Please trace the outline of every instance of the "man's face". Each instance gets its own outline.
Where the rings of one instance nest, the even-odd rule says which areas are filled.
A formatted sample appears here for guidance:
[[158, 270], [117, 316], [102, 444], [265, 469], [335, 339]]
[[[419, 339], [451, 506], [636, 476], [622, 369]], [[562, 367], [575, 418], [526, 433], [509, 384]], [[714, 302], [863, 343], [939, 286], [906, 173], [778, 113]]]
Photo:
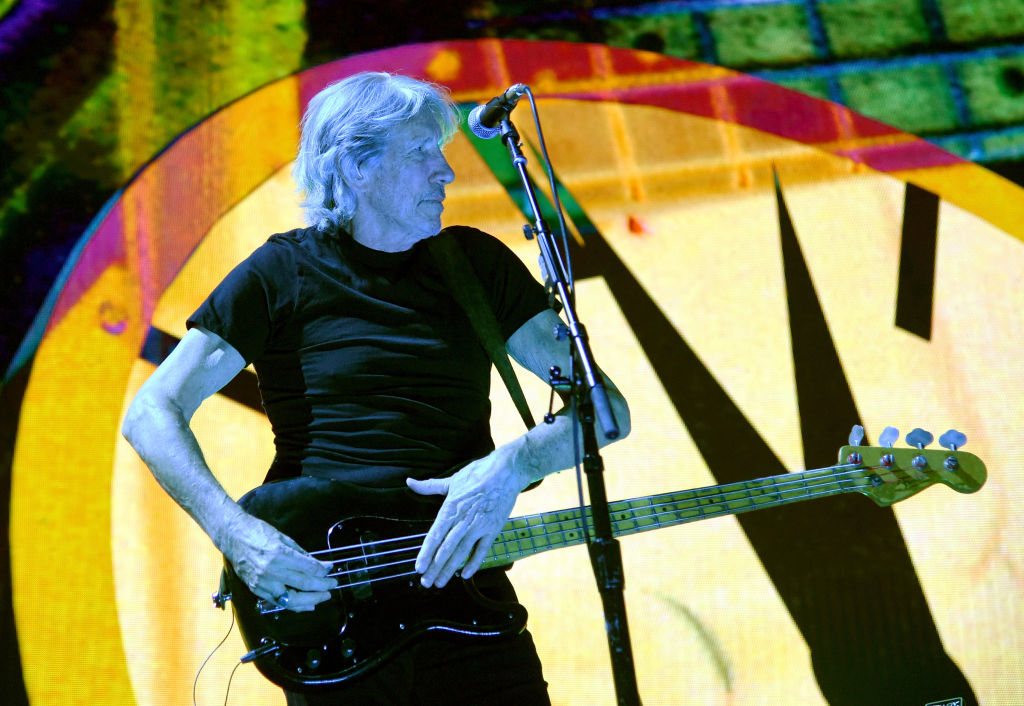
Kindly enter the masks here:
[[421, 115], [393, 130], [378, 161], [362, 168], [362, 177], [352, 185], [357, 197], [356, 209], [352, 224], [352, 235], [361, 243], [374, 249], [397, 252], [410, 248], [418, 241], [436, 234], [440, 229], [446, 185], [452, 182], [455, 176], [438, 144], [439, 132], [436, 124], [428, 115]]

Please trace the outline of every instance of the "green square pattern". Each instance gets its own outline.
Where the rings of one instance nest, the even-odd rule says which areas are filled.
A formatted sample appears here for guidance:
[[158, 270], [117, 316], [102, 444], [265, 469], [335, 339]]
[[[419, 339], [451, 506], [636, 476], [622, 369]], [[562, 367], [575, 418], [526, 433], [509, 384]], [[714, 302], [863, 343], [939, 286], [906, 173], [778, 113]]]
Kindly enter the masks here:
[[982, 143], [983, 153], [991, 158], [1000, 159], [1019, 159], [1024, 158], [1024, 134], [1017, 132], [1013, 132], [1008, 134], [1000, 134], [991, 136], [984, 139]]
[[992, 58], [962, 63], [959, 67], [959, 72], [969, 106], [973, 124], [978, 126], [999, 125], [1024, 121], [1024, 56], [1001, 59]]
[[669, 14], [653, 16], [625, 17], [607, 20], [601, 23], [606, 42], [612, 46], [659, 52], [667, 55], [685, 59], [697, 59], [700, 55], [700, 49], [691, 17], [687, 14]]
[[848, 107], [867, 116], [914, 134], [952, 130], [957, 127], [955, 108], [944, 73], [940, 67], [924, 65], [845, 74], [840, 79]]
[[811, 60], [816, 56], [809, 31], [807, 18], [802, 5], [786, 4], [785, 5], [753, 6], [716, 10], [708, 14], [709, 23], [716, 42], [719, 64], [737, 68], [754, 65], [766, 66], [799, 63]]
[[827, 80], [820, 78], [795, 78], [775, 81], [785, 87], [813, 97], [830, 100], [830, 97]]
[[971, 42], [1024, 36], [1024, 3], [1020, 0], [937, 0], [945, 23], [947, 34], [952, 41], [959, 42]]
[[921, 12], [921, 0], [845, 0], [841, 2], [820, 2], [818, 6], [833, 54], [840, 58], [874, 56], [883, 56], [925, 46], [930, 42], [930, 36], [927, 24]]

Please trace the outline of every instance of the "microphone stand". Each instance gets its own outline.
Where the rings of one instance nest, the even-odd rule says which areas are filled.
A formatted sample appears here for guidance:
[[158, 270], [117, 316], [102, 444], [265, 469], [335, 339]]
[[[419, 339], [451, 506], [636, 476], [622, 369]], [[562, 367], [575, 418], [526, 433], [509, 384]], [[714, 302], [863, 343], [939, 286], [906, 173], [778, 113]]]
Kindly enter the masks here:
[[[520, 135], [506, 116], [500, 124], [501, 137], [518, 172], [534, 216], [534, 225], [524, 227], [527, 237], [536, 236], [544, 266], [563, 305], [573, 346], [573, 368], [570, 381], [576, 401], [583, 434], [584, 468], [588, 483], [594, 534], [588, 548], [604, 610], [617, 702], [621, 706], [639, 706], [640, 702], [629, 635], [624, 598], [624, 574], [619, 543], [613, 536], [603, 473], [603, 462], [599, 453], [594, 421], [595, 412], [608, 439], [617, 438], [619, 431], [605, 388], [590, 348], [585, 328], [578, 320], [567, 282], [567, 272], [552, 235], [543, 219], [533, 188], [526, 171], [527, 161], [521, 150]], [[553, 384], [558, 373], [556, 368], [552, 372]], [[584, 532], [587, 519], [584, 512]]]

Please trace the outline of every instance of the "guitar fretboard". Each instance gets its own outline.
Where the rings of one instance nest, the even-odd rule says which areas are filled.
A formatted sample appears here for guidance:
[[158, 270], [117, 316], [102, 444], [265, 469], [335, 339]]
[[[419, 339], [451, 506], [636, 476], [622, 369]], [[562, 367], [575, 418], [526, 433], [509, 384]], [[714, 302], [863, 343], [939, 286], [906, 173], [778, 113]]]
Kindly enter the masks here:
[[[730, 515], [860, 490], [871, 486], [872, 470], [850, 466], [835, 466], [753, 480], [618, 501], [609, 504], [614, 535], [618, 537], [726, 515]], [[510, 518], [483, 564], [484, 568], [506, 565], [529, 555], [584, 543], [585, 535], [580, 508]], [[588, 532], [593, 532], [591, 512], [588, 506], [584, 511]]]

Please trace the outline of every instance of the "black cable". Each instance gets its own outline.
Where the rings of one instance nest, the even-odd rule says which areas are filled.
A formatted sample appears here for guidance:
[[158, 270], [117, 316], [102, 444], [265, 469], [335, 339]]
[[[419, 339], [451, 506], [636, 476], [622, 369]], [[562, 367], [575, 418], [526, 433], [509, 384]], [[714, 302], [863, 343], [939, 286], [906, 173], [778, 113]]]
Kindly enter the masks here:
[[[214, 655], [225, 643], [233, 631], [235, 618], [233, 610], [230, 610], [231, 622], [227, 632], [222, 639], [209, 654], [202, 663], [194, 679], [192, 693], [193, 706], [197, 706], [196, 691], [199, 677], [203, 670]], [[230, 687], [231, 678], [229, 678], [228, 685], [228, 691]], [[225, 704], [227, 701], [227, 693], [225, 699]], [[235, 674], [233, 669], [232, 676]]]
[[238, 668], [243, 664], [240, 660], [232, 670], [229, 676], [228, 682], [225, 694], [224, 706], [227, 706], [228, 702], [228, 698], [230, 693], [231, 684], [234, 676]]
[[[544, 168], [547, 173], [554, 207], [558, 221], [561, 240], [561, 252], [552, 253], [562, 260], [568, 294], [575, 304], [575, 288], [566, 221], [540, 121], [535, 99], [531, 89], [526, 85], [525, 92], [528, 97], [538, 136]], [[583, 534], [587, 545], [591, 542], [586, 510], [583, 486], [582, 455], [580, 444], [580, 438], [582, 434], [582, 426], [580, 422], [575, 391], [577, 385], [576, 364], [576, 356], [572, 355], [569, 373], [573, 391], [570, 403], [570, 414], [572, 421], [572, 431], [575, 468]]]
[[541, 126], [534, 96], [530, 88], [526, 85], [525, 90], [529, 100], [537, 132], [545, 170], [548, 176], [554, 208], [559, 224], [559, 228], [562, 244], [562, 250], [559, 254], [563, 264], [568, 292], [574, 303], [575, 299], [575, 286], [565, 218], [553, 172], [547, 150], [546, 143]]

